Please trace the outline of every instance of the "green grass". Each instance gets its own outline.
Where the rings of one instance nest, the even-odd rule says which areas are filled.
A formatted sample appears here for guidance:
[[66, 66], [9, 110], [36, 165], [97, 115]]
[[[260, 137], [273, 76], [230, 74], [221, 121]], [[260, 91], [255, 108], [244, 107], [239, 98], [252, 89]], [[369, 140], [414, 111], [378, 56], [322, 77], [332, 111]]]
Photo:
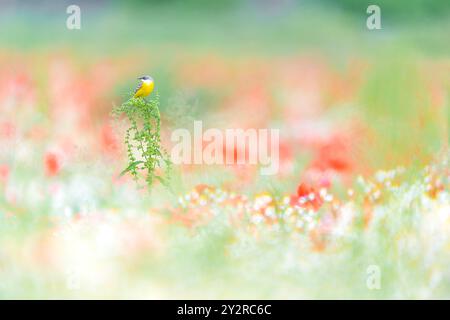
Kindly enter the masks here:
[[[414, 20], [402, 13], [406, 2], [385, 7], [382, 31], [368, 31], [365, 27], [365, 10], [359, 10], [360, 3], [348, 0], [336, 7], [329, 5], [294, 5], [272, 14], [243, 3], [211, 5], [209, 1], [195, 4], [173, 1], [168, 6], [152, 4], [141, 7], [140, 1], [124, 8], [119, 2], [106, 6], [88, 5], [82, 8], [82, 31], [70, 31], [65, 28], [65, 7], [56, 4], [50, 9], [24, 6], [16, 13], [0, 12], [0, 29], [10, 31], [0, 33], [1, 50], [20, 59], [35, 59], [32, 67], [40, 93], [36, 110], [28, 113], [26, 108], [15, 108], [14, 119], [19, 129], [41, 127], [57, 137], [60, 133], [51, 130], [60, 121], [49, 117], [47, 70], [39, 63], [42, 57], [61, 54], [73, 60], [74, 69], [81, 74], [103, 59], [127, 58], [124, 74], [95, 112], [110, 108], [110, 102], [128, 92], [135, 78], [127, 76], [147, 70], [157, 79], [161, 103], [130, 100], [115, 110], [130, 117], [138, 135], [128, 137], [149, 144], [140, 150], [148, 156], [145, 168], [153, 178], [156, 164], [152, 156], [165, 158], [160, 150], [159, 106], [164, 125], [187, 126], [195, 119], [203, 119], [209, 124], [220, 118], [219, 105], [227, 96], [227, 88], [202, 88], [184, 95], [174, 64], [181, 57], [187, 60], [217, 54], [231, 67], [237, 58], [244, 62], [257, 59], [267, 64], [289, 58], [312, 56], [320, 60], [336, 74], [345, 73], [352, 62], [361, 59], [365, 63], [361, 88], [340, 105], [327, 105], [321, 117], [337, 124], [356, 116], [376, 139], [363, 144], [364, 160], [372, 171], [403, 166], [407, 168], [393, 186], [380, 183], [369, 173], [353, 182], [354, 198], [350, 201], [345, 184], [333, 186], [334, 195], [352, 212], [353, 220], [340, 232], [325, 235], [328, 246], [323, 252], [315, 249], [311, 233], [298, 231], [287, 223], [278, 229], [252, 223], [250, 213], [237, 226], [229, 221], [237, 208], [210, 204], [216, 214], [206, 223], [191, 229], [171, 220], [174, 214], [188, 214], [189, 210], [180, 206], [178, 197], [186, 197], [193, 186], [203, 183], [219, 187], [236, 178], [223, 168], [206, 168], [192, 173], [176, 167], [171, 174], [173, 194], [161, 185], [155, 185], [150, 195], [127, 181], [111, 181], [124, 169], [127, 153], [119, 163], [93, 153], [73, 161], [56, 177], [47, 177], [42, 167], [42, 159], [51, 141], [22, 140], [1, 150], [0, 159], [10, 167], [8, 190], [0, 183], [0, 298], [363, 298], [448, 298], [450, 294], [449, 255], [448, 126], [450, 121], [448, 109], [449, 85], [444, 88], [445, 104], [433, 108], [426, 75], [428, 64], [447, 66], [449, 54], [447, 9], [422, 15], [419, 10], [425, 2], [413, 1]], [[250, 198], [263, 191], [269, 191], [276, 197], [293, 194], [310, 159], [303, 154], [295, 159], [296, 175], [280, 178], [258, 178], [238, 191]], [[377, 265], [381, 271], [381, 290], [369, 290], [366, 285], [367, 267]], [[332, 209], [326, 206], [315, 213], [313, 220], [319, 224]], [[438, 180], [444, 185], [436, 197], [427, 188]], [[366, 191], [372, 187], [381, 189], [381, 200], [371, 200], [374, 190]], [[137, 174], [136, 160], [132, 154], [127, 168]], [[140, 120], [156, 131], [140, 131]], [[72, 289], [67, 283], [79, 279], [79, 287]], [[279, 210], [276, 218], [284, 221], [286, 212]], [[368, 208], [372, 215], [371, 224], [365, 224]], [[433, 175], [423, 170], [426, 163], [435, 171]], [[273, 123], [283, 125], [281, 115]], [[82, 139], [69, 132], [71, 140]]]

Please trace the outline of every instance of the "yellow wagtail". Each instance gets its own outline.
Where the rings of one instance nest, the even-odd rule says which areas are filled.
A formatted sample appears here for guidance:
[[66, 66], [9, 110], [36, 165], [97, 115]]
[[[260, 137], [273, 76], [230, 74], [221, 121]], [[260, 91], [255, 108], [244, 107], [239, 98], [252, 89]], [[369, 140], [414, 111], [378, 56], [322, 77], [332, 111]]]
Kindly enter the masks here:
[[139, 97], [143, 98], [147, 96], [153, 91], [154, 87], [154, 81], [152, 77], [148, 76], [143, 76], [137, 79], [141, 80], [141, 84], [136, 88], [134, 95], [135, 98]]

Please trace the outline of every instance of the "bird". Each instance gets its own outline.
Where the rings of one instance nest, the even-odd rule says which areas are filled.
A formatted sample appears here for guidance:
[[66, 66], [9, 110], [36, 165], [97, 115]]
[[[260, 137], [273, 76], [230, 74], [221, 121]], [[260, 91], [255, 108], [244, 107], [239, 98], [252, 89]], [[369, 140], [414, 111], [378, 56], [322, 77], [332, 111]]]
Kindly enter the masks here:
[[135, 89], [134, 98], [138, 98], [139, 97], [143, 98], [147, 96], [153, 91], [154, 87], [154, 82], [153, 78], [147, 75], [140, 77], [137, 79], [142, 81], [141, 82], [139, 86]]

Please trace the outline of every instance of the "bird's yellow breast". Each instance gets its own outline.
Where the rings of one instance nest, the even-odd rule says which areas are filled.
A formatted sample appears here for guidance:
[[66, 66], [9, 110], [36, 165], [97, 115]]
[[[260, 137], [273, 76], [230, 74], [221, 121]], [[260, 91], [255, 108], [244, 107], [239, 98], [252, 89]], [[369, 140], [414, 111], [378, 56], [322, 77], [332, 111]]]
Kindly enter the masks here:
[[143, 81], [141, 85], [134, 95], [134, 97], [145, 97], [147, 96], [153, 91], [154, 87], [154, 82], [152, 81]]

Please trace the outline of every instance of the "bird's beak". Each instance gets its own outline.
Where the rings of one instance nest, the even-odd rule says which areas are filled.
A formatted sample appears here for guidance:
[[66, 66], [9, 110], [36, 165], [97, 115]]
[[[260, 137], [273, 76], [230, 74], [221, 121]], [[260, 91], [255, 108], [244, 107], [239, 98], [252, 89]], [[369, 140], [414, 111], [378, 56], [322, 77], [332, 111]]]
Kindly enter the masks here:
[[136, 79], [141, 80], [144, 79], [142, 78], [144, 77], [140, 77]]

